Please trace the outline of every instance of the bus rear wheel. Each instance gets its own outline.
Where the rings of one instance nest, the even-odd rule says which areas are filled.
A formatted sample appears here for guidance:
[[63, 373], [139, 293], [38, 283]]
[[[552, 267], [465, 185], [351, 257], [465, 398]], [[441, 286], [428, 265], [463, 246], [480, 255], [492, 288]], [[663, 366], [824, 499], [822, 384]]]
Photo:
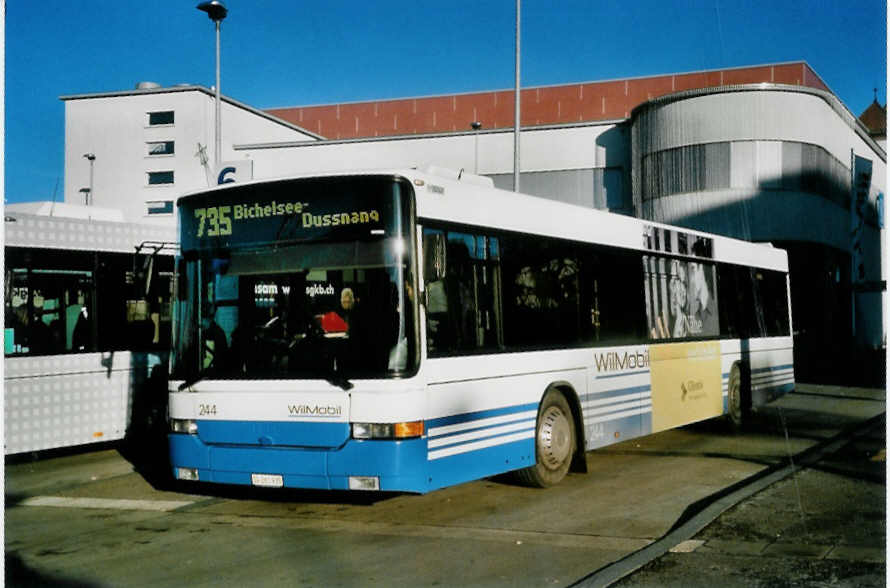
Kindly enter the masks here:
[[576, 444], [576, 436], [573, 416], [568, 403], [563, 394], [555, 390], [550, 390], [545, 395], [541, 403], [538, 413], [535, 436], [535, 452], [536, 464], [517, 472], [520, 481], [529, 486], [543, 488], [555, 485], [564, 478], [571, 464]]
[[730, 373], [728, 385], [728, 419], [731, 425], [735, 429], [742, 429], [750, 420], [751, 404], [750, 387], [750, 383], [745, 366], [739, 362], [735, 362], [732, 366]]

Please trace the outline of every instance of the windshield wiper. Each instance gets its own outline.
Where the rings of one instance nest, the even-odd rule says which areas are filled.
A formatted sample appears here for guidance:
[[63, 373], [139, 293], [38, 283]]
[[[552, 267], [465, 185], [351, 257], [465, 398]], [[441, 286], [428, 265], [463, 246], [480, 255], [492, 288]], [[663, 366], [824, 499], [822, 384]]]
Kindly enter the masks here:
[[325, 379], [329, 383], [340, 388], [345, 391], [348, 391], [354, 387], [354, 386], [347, 378], [340, 376], [334, 372], [326, 375]]
[[349, 379], [341, 375], [337, 367], [337, 361], [335, 355], [332, 365], [329, 366], [329, 369], [324, 369], [322, 373], [325, 380], [329, 383], [340, 388], [345, 391], [351, 390], [354, 386], [349, 380]]
[[345, 377], [340, 374], [337, 368], [336, 356], [334, 359], [333, 365], [330, 366], [330, 370], [325, 370], [324, 376], [327, 382], [340, 388], [345, 391], [348, 391], [355, 386]]
[[186, 379], [183, 383], [178, 386], [178, 391], [182, 391], [205, 379], [213, 370], [209, 369], [200, 369], [191, 379]]

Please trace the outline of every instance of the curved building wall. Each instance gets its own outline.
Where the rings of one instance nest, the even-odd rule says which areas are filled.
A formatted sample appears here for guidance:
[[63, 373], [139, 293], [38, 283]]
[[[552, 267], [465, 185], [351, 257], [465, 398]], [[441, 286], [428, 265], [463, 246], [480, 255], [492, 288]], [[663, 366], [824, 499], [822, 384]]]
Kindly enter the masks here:
[[[651, 101], [635, 110], [632, 119], [632, 183], [635, 214], [644, 218], [751, 240], [771, 242], [788, 249], [792, 276], [792, 300], [799, 350], [808, 357], [820, 357], [817, 364], [830, 365], [850, 349], [878, 349], [886, 342], [882, 310], [886, 276], [879, 217], [879, 194], [885, 191], [886, 155], [846, 109], [827, 92], [782, 86], [755, 85], [680, 93]], [[872, 173], [864, 206], [854, 205], [851, 167], [854, 156], [871, 161]], [[801, 375], [827, 380], [826, 374], [808, 374], [804, 364]], [[857, 225], [861, 226], [858, 238], [850, 236]]]
[[[712, 230], [754, 240], [793, 238], [828, 243], [843, 249], [849, 246], [849, 223], [840, 218], [850, 209], [850, 169], [851, 151], [873, 161], [873, 179], [885, 176], [885, 157], [856, 133], [853, 117], [828, 94], [816, 91], [759, 86], [726, 91], [697, 92], [649, 102], [635, 111], [632, 125], [633, 190], [635, 210], [643, 217], [675, 223], [707, 222]], [[754, 220], [768, 220], [776, 208], [781, 209], [781, 217], [787, 218], [797, 212], [822, 221], [819, 234], [779, 235]], [[873, 186], [871, 197], [872, 203], [881, 189]], [[812, 206], [820, 207], [822, 214], [814, 216]], [[758, 207], [746, 206], [757, 199]]]

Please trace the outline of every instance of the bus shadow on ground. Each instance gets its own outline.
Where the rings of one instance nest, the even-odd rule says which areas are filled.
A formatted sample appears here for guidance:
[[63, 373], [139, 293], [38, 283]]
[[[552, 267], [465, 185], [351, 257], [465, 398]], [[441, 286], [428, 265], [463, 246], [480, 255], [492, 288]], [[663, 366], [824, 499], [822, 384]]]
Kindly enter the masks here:
[[29, 567], [17, 553], [6, 552], [5, 557], [5, 586], [12, 587], [83, 588], [91, 588], [98, 587], [98, 584], [66, 579], [48, 575], [37, 571]]
[[818, 441], [831, 437], [839, 431], [867, 420], [867, 417], [846, 415], [794, 408], [784, 408], [771, 405], [766, 405], [756, 410], [742, 427], [737, 428], [730, 424], [725, 416], [689, 424], [681, 428], [691, 431], [709, 434], [745, 436], [756, 434], [783, 437], [787, 434], [789, 437], [808, 439]]
[[324, 490], [288, 488], [261, 488], [249, 486], [174, 481], [174, 487], [176, 492], [207, 498], [242, 501], [258, 501], [285, 504], [305, 504], [359, 506], [371, 506], [404, 495], [398, 492], [386, 492], [338, 490]]
[[174, 485], [176, 481], [173, 477], [168, 455], [166, 432], [153, 429], [145, 429], [138, 431], [130, 431], [117, 449], [122, 458], [129, 462], [137, 473], [141, 475], [156, 491], [175, 491]]

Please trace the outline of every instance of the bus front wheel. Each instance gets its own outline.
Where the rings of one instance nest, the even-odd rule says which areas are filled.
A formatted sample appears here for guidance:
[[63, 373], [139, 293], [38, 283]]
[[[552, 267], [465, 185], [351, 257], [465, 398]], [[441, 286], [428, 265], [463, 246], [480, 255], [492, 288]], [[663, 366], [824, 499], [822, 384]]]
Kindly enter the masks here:
[[518, 472], [519, 479], [527, 485], [542, 488], [557, 484], [564, 478], [571, 464], [576, 444], [576, 439], [573, 415], [568, 403], [563, 394], [556, 390], [549, 390], [545, 395], [539, 408], [535, 436], [535, 444], [536, 464]]

